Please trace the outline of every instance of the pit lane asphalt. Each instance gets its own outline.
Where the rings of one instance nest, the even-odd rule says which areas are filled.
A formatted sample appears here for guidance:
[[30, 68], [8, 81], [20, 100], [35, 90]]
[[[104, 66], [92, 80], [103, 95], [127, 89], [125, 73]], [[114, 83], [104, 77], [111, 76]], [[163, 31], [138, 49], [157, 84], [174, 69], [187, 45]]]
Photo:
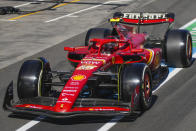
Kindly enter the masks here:
[[[194, 131], [196, 128], [195, 121], [196, 123], [196, 91], [195, 87], [196, 83], [196, 77], [194, 76], [196, 71], [196, 64], [193, 63], [192, 67], [185, 69], [179, 73], [173, 78], [168, 82], [158, 91], [156, 93], [157, 98], [152, 108], [148, 111], [143, 114], [139, 117], [126, 117], [121, 120], [118, 124], [114, 126], [111, 130], [133, 130], [139, 131], [146, 130], [144, 131], [152, 130], [156, 131], [157, 130], [163, 131], [168, 130], [175, 131], [188, 131], [186, 130]], [[41, 122], [30, 129], [31, 130], [94, 130], [98, 129], [112, 118], [96, 117], [76, 117], [74, 118], [70, 118], [59, 120], [46, 119]], [[195, 18], [196, 18], [195, 9], [196, 2], [193, 0], [186, 1], [176, 0], [171, 1], [167, 0], [158, 0], [154, 2], [149, 4], [142, 8], [138, 5], [138, 9], [133, 8], [128, 10], [160, 11], [170, 11], [176, 13], [176, 28], [180, 27]], [[69, 39], [61, 43], [43, 51], [26, 59], [30, 59], [35, 58], [42, 56], [46, 57], [50, 62], [53, 69], [64, 70], [72, 68], [66, 63], [65, 56], [63, 49], [64, 46], [82, 45], [85, 37], [85, 32], [84, 32]], [[6, 86], [9, 84], [10, 80], [16, 81], [18, 70], [20, 66], [24, 60], [16, 63], [5, 68], [0, 70], [1, 87], [0, 91], [0, 101], [1, 105]], [[6, 117], [11, 113], [4, 112], [0, 109], [0, 126], [1, 130], [16, 130], [24, 124], [34, 118], [30, 117], [21, 118], [15, 117]], [[108, 23], [100, 26], [109, 27]]]

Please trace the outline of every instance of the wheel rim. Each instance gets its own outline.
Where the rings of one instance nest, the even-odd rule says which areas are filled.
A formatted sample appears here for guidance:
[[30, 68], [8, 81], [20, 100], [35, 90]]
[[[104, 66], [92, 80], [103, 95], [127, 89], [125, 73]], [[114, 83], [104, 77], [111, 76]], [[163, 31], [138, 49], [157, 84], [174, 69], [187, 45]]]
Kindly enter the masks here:
[[187, 45], [188, 43], [187, 50], [187, 55], [188, 59], [191, 59], [192, 53], [192, 45], [191, 40], [192, 39], [188, 38], [188, 42]]
[[151, 87], [150, 78], [147, 72], [144, 77], [144, 84], [143, 85], [144, 89], [143, 87], [144, 91], [143, 89], [144, 97], [145, 101], [148, 103], [150, 103], [152, 94], [151, 91]]

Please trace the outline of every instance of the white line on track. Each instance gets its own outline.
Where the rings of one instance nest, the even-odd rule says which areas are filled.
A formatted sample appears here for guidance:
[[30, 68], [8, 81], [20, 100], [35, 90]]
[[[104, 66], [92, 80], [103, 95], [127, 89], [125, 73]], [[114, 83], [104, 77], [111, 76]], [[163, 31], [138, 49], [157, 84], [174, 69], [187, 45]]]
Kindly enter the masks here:
[[33, 2], [29, 2], [27, 3], [15, 6], [14, 7], [16, 8], [28, 5], [32, 3]]
[[115, 117], [103, 126], [96, 131], [107, 131], [115, 125], [117, 121], [121, 120], [124, 116], [122, 115], [117, 116]]
[[36, 118], [36, 119], [29, 122], [27, 123], [29, 124], [26, 124], [15, 131], [25, 131], [29, 129], [40, 122], [40, 120], [42, 120], [46, 117], [44, 116], [40, 116]]
[[26, 3], [20, 5], [14, 6], [16, 8], [25, 6], [38, 2], [42, 2], [46, 0], [38, 0], [34, 2], [30, 2]]
[[103, 4], [99, 5], [93, 6], [92, 7], [81, 10], [76, 12], [72, 13], [59, 17], [57, 17], [57, 18], [46, 21], [45, 22], [47, 23], [56, 21], [66, 17], [69, 17], [76, 14], [89, 10], [102, 6]]
[[17, 21], [15, 20], [10, 20], [4, 19], [0, 19], [0, 21]]
[[76, 16], [70, 15], [72, 16], [67, 16], [70, 17], [78, 17], [80, 16]]
[[96, 8], [101, 6], [106, 5], [110, 3], [115, 3], [128, 2], [133, 1], [131, 0], [120, 0], [118, 1], [109, 1], [99, 5], [94, 6], [84, 9], [77, 11], [73, 13], [72, 13], [62, 16], [49, 20], [45, 21], [47, 23], [56, 21], [64, 18], [69, 17], [76, 14], [89, 10]]
[[184, 26], [180, 27], [180, 29], [184, 29], [196, 22], [196, 18], [186, 24]]

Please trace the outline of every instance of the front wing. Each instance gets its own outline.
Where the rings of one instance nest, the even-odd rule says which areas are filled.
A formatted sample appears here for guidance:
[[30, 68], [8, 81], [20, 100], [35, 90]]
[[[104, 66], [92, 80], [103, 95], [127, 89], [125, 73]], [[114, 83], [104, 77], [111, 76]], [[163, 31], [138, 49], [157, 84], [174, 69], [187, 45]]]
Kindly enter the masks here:
[[13, 85], [12, 83], [8, 86], [4, 100], [3, 107], [4, 110], [13, 112], [14, 113], [19, 113], [35, 115], [42, 115], [47, 117], [56, 118], [62, 118], [71, 117], [79, 115], [98, 115], [111, 116], [116, 115], [125, 114], [129, 115], [131, 112], [130, 104], [126, 103], [116, 102], [115, 103], [109, 100], [105, 100], [106, 103], [111, 103], [109, 104], [104, 104], [104, 100], [99, 101], [98, 100], [96, 105], [94, 100], [93, 102], [93, 99], [87, 100], [81, 100], [77, 102], [76, 100], [75, 104], [76, 105], [72, 107], [71, 111], [67, 112], [58, 112], [54, 111], [55, 104], [54, 99], [55, 98], [49, 97], [37, 97], [30, 99], [26, 99], [15, 102], [13, 100]]

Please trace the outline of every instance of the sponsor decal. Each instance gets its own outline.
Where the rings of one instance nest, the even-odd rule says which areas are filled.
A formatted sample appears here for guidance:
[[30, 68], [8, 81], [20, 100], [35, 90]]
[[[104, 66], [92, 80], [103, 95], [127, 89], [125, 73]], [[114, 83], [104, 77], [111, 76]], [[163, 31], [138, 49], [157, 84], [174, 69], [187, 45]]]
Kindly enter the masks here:
[[79, 85], [81, 83], [77, 82], [71, 82], [70, 85]]
[[65, 90], [71, 89], [72, 90], [76, 90], [80, 87], [65, 87]]
[[64, 97], [66, 98], [64, 98], [56, 102], [59, 103], [70, 103], [68, 104], [73, 103], [67, 99], [69, 98]]
[[31, 106], [33, 105], [28, 105], [24, 107], [30, 108], [39, 109], [43, 109], [41, 107]]
[[73, 102], [69, 101], [57, 101], [57, 103], [68, 103], [69, 104]]
[[89, 111], [114, 111], [114, 109], [110, 109], [98, 108], [94, 108], [96, 109], [92, 108], [89, 108]]
[[62, 101], [67, 101], [69, 99], [67, 98], [63, 98]]
[[87, 78], [86, 77], [85, 75], [75, 75], [70, 78], [74, 81], [81, 81]]
[[100, 62], [103, 62], [104, 65], [106, 62], [106, 60], [104, 59], [99, 59], [93, 58], [91, 59], [82, 59], [84, 60], [80, 62], [83, 64], [100, 64]]
[[78, 67], [77, 66], [76, 70], [91, 70], [97, 67], [96, 65], [82, 65]]
[[85, 60], [81, 61], [82, 64], [93, 65], [101, 64], [100, 63], [100, 61], [92, 61], [92, 59], [83, 59]]
[[75, 94], [63, 93], [62, 92], [62, 96], [75, 96]]
[[142, 13], [142, 15], [139, 13], [124, 13], [124, 14], [123, 18], [134, 19], [166, 19], [166, 14], [164, 13]]
[[77, 90], [63, 90], [63, 92], [77, 92]]

